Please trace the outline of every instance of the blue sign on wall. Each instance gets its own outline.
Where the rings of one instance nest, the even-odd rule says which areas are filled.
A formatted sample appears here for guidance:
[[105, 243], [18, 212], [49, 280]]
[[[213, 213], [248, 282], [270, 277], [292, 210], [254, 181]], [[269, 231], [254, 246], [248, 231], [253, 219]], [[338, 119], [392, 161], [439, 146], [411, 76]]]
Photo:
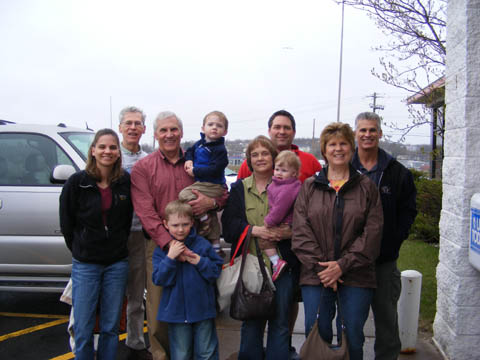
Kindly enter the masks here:
[[480, 254], [480, 209], [477, 209], [472, 207], [471, 210], [471, 230], [470, 249], [474, 251], [478, 254]]

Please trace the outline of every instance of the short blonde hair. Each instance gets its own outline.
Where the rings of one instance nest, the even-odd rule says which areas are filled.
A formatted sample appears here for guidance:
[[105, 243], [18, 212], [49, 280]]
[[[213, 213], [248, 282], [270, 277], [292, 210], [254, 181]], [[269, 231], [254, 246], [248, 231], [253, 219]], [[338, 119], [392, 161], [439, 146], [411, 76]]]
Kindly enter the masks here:
[[326, 150], [326, 146], [329, 141], [333, 138], [343, 137], [346, 141], [350, 144], [352, 152], [355, 150], [355, 138], [354, 133], [352, 129], [349, 124], [338, 122], [334, 122], [326, 126], [323, 130], [320, 137], [320, 145], [321, 151], [323, 158], [327, 161], [325, 154]]
[[225, 130], [228, 130], [228, 120], [224, 113], [220, 111], [214, 111], [210, 112], [206, 115], [205, 116], [203, 120], [203, 126], [205, 125], [206, 121], [209, 116], [214, 115], [218, 116], [220, 120], [224, 123]]
[[248, 145], [246, 150], [246, 154], [247, 164], [250, 171], [254, 171], [253, 170], [251, 163], [251, 152], [256, 148], [259, 146], [262, 146], [266, 148], [270, 153], [272, 157], [272, 161], [274, 162], [276, 158], [278, 152], [271, 140], [266, 137], [262, 135], [259, 135], [251, 141]]
[[297, 155], [293, 152], [289, 150], [284, 150], [279, 153], [275, 159], [275, 165], [284, 165], [295, 170], [298, 176], [300, 172], [301, 163], [300, 160]]
[[192, 208], [188, 203], [184, 203], [179, 200], [176, 200], [169, 202], [165, 208], [165, 213], [164, 217], [167, 222], [171, 216], [176, 214], [180, 217], [187, 217], [193, 220], [193, 212]]

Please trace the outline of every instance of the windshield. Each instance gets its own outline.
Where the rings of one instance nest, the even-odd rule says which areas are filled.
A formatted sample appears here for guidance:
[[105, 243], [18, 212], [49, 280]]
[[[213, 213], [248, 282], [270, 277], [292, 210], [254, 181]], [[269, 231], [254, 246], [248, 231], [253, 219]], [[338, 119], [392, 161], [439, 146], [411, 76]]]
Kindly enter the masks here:
[[75, 150], [83, 159], [86, 162], [88, 151], [90, 145], [93, 140], [95, 134], [92, 132], [69, 132], [65, 133], [60, 134]]

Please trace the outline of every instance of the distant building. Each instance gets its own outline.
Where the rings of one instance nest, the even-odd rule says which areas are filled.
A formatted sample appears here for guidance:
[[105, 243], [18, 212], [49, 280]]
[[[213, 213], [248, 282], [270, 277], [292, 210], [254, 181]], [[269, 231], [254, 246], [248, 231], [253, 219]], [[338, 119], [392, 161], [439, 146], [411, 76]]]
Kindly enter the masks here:
[[229, 165], [234, 166], [240, 166], [245, 158], [246, 157], [242, 154], [230, 154], [229, 152]]
[[407, 105], [421, 104], [432, 110], [431, 111], [431, 143], [432, 151], [430, 171], [430, 176], [433, 178], [441, 178], [443, 160], [444, 154], [443, 147], [443, 143], [445, 127], [445, 77], [443, 76], [407, 99]]

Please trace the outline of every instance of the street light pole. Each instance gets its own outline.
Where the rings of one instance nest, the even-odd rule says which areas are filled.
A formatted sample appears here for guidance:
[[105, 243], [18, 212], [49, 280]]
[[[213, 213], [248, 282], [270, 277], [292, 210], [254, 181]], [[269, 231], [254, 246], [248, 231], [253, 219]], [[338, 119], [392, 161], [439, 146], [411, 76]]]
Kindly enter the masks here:
[[337, 122], [340, 122], [340, 113], [341, 93], [342, 73], [343, 53], [344, 21], [344, 1], [342, 1], [342, 10], [341, 31], [341, 36], [340, 49], [339, 70], [338, 90], [337, 111]]

